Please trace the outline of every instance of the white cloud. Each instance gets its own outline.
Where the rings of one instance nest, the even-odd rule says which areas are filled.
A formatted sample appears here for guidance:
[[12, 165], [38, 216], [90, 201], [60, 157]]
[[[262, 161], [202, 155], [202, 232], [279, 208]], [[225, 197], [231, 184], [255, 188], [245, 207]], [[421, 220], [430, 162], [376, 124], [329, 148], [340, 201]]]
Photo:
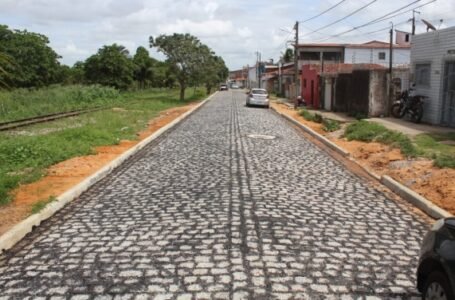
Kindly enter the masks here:
[[168, 24], [160, 24], [158, 27], [159, 32], [166, 34], [179, 33], [188, 33], [192, 34], [201, 38], [226, 36], [233, 33], [233, 26], [231, 21], [214, 20], [209, 20], [200, 22], [196, 22], [186, 19], [184, 20], [178, 20], [174, 23]]
[[[52, 46], [63, 58], [63, 63], [72, 64], [78, 60], [83, 60], [98, 50], [101, 46], [115, 42], [125, 45], [132, 54], [138, 46], [148, 47], [148, 37], [166, 33], [187, 32], [197, 36], [217, 53], [223, 57], [231, 69], [255, 62], [255, 51], [261, 51], [264, 58], [277, 58], [284, 49], [286, 40], [292, 39], [294, 35], [281, 32], [280, 28], [291, 29], [296, 20], [304, 20], [334, 5], [338, 0], [314, 1], [310, 3], [294, 0], [146, 0], [0, 0], [0, 21], [12, 28], [24, 29], [44, 34], [49, 37]], [[319, 42], [336, 33], [348, 30], [392, 11], [413, 1], [379, 0], [368, 8], [349, 18], [318, 33], [306, 35], [312, 31], [344, 16], [370, 1], [366, 0], [359, 1], [349, 0], [323, 16], [301, 25], [302, 43]], [[420, 21], [420, 17], [429, 20], [438, 26], [440, 17], [444, 19], [442, 27], [454, 25], [455, 0], [438, 0], [434, 3], [421, 8], [417, 24], [417, 32], [425, 32], [425, 27]], [[374, 39], [388, 40], [388, 29], [369, 35], [365, 33], [387, 27], [389, 20], [348, 33], [338, 38], [330, 38], [325, 42], [363, 42]], [[391, 19], [396, 24], [408, 20], [411, 16], [410, 12]], [[397, 27], [402, 30], [410, 30], [410, 24], [405, 22]], [[162, 57], [152, 50], [152, 56]], [[416, 5], [427, 2], [423, 0]]]

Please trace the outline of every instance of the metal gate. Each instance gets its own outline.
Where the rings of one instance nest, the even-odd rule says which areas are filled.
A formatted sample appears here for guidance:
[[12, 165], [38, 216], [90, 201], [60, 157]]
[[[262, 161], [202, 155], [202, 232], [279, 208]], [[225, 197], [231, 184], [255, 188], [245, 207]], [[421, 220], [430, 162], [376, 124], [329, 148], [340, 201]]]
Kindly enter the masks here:
[[442, 122], [443, 124], [451, 127], [455, 127], [455, 62], [447, 62], [445, 65], [444, 77], [443, 96], [443, 101]]

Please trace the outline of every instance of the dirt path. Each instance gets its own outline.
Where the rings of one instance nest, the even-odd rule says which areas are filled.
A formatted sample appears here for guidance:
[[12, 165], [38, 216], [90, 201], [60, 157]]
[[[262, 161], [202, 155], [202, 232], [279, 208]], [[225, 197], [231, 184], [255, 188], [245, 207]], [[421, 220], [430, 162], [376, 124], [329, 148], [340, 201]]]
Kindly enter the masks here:
[[159, 116], [151, 120], [147, 129], [138, 134], [138, 140], [132, 141], [122, 140], [118, 145], [97, 147], [95, 155], [77, 157], [64, 161], [49, 168], [46, 176], [35, 182], [30, 184], [22, 185], [13, 191], [14, 199], [9, 205], [0, 208], [0, 235], [29, 215], [33, 204], [39, 201], [45, 200], [52, 196], [57, 196], [63, 193], [97, 171], [124, 152], [189, 110], [196, 104], [190, 104], [185, 106], [169, 109], [160, 113]]
[[308, 121], [303, 118], [293, 109], [286, 105], [273, 103], [272, 106], [280, 112], [290, 116], [319, 133], [325, 136], [339, 146], [346, 150], [360, 163], [379, 175], [387, 175], [400, 182], [439, 206], [455, 215], [455, 169], [446, 168], [442, 169], [433, 166], [433, 161], [423, 158], [413, 159], [408, 159], [402, 154], [400, 150], [389, 146], [378, 143], [368, 143], [357, 141], [347, 141], [346, 139], [338, 137], [341, 133], [328, 133], [323, 130], [321, 124]]

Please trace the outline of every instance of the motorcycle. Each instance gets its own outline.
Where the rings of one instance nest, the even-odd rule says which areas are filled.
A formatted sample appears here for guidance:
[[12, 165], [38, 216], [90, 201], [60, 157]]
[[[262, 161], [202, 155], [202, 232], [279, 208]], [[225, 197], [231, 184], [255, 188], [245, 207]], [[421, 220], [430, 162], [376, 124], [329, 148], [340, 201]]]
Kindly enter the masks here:
[[400, 95], [398, 100], [393, 103], [391, 111], [392, 116], [396, 118], [402, 118], [407, 114], [414, 123], [419, 123], [423, 116], [423, 108], [424, 96], [417, 95], [413, 95], [408, 91], [403, 91]]

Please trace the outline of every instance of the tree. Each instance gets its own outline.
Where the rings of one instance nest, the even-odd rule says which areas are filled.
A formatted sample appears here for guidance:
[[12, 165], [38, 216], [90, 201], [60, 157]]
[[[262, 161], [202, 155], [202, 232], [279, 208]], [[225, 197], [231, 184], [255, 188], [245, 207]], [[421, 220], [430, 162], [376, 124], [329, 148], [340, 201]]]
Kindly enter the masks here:
[[104, 46], [98, 50], [97, 54], [93, 55], [86, 60], [84, 67], [86, 80], [90, 83], [95, 83], [103, 85], [110, 86], [120, 89], [125, 89], [129, 87], [133, 81], [134, 69], [134, 65], [132, 61], [128, 56], [129, 54], [127, 50], [124, 46], [114, 44], [109, 46]]
[[180, 100], [184, 101], [185, 94], [185, 90], [190, 82], [195, 79], [197, 74], [200, 74], [200, 71], [204, 64], [207, 58], [207, 54], [203, 45], [197, 38], [189, 34], [179, 34], [175, 33], [172, 35], [161, 35], [156, 38], [150, 37], [150, 47], [156, 47], [158, 51], [164, 53], [167, 57], [167, 61], [170, 65], [173, 72], [180, 87]]
[[16, 30], [11, 30], [6, 26], [0, 24], [0, 52], [9, 56], [15, 65], [3, 66], [4, 71], [10, 73], [9, 81], [12, 87], [39, 87], [48, 85], [57, 82], [60, 65], [58, 61], [60, 57], [52, 48], [48, 46], [49, 40], [46, 36], [32, 32]]
[[294, 50], [290, 48], [287, 48], [285, 52], [282, 57], [283, 62], [288, 63], [288, 62], [292, 62], [294, 58]]
[[224, 60], [220, 57], [212, 54], [209, 58], [209, 60], [206, 65], [204, 69], [203, 78], [203, 82], [206, 88], [207, 94], [211, 93], [212, 88], [225, 81], [229, 75], [229, 71], [225, 64]]
[[153, 67], [156, 63], [156, 60], [155, 60], [149, 56], [149, 53], [146, 48], [141, 46], [137, 48], [135, 56], [133, 58], [134, 66], [135, 64], [134, 78], [139, 84], [139, 88], [144, 89], [147, 82], [152, 82], [154, 73]]
[[0, 88], [8, 88], [9, 86], [8, 81], [11, 77], [11, 73], [6, 70], [8, 69], [12, 69], [14, 66], [14, 64], [11, 58], [11, 57], [4, 53], [0, 53]]

